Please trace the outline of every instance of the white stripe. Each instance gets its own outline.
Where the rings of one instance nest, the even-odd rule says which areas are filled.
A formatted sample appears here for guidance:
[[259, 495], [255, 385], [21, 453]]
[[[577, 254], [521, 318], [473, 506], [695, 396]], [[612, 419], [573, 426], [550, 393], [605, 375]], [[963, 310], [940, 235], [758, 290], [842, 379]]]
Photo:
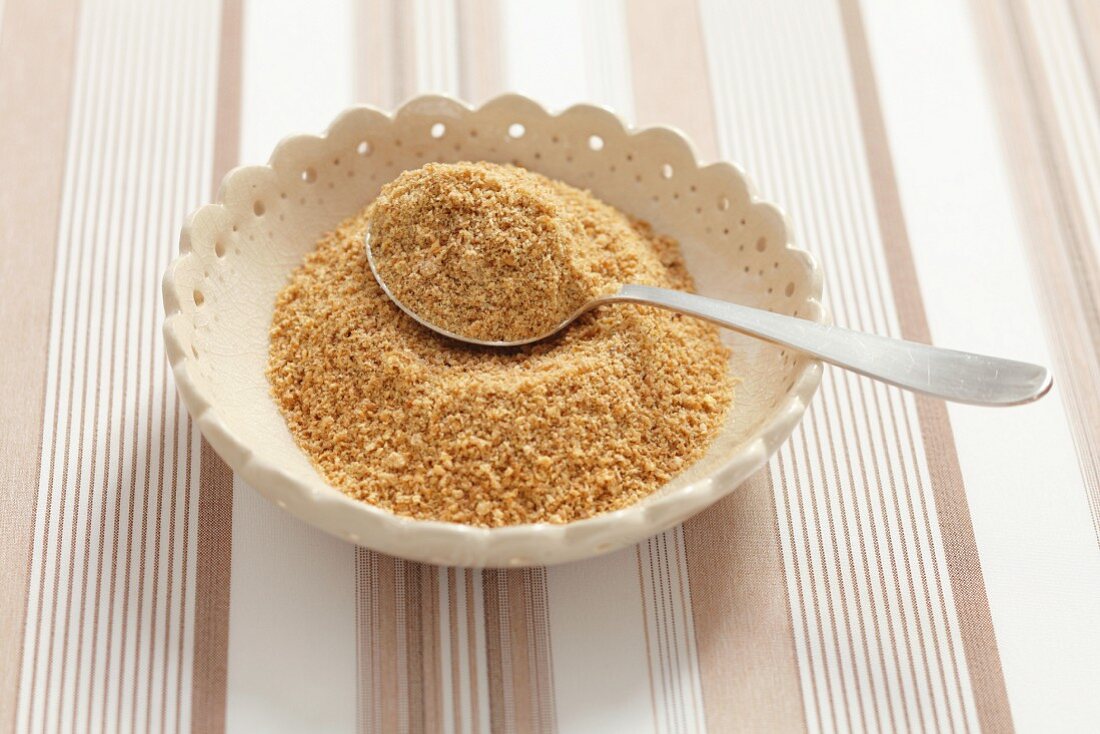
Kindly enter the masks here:
[[631, 548], [598, 559], [547, 568], [547, 584], [557, 722], [560, 731], [638, 732], [654, 730], [655, 725], [648, 702], [650, 698], [649, 666], [644, 642], [646, 621], [642, 615], [642, 592], [637, 582], [638, 573], [635, 549]]
[[354, 37], [352, 0], [316, 0], [306, 8], [293, 0], [266, 0], [259, 3], [244, 2], [244, 40], [242, 102], [241, 161], [246, 164], [265, 164], [276, 144], [285, 136], [298, 133], [319, 134], [353, 99], [354, 45], [365, 41]]
[[[229, 731], [351, 730], [355, 727], [357, 677], [355, 640], [355, 548], [307, 526], [272, 505], [237, 479], [234, 486], [227, 726]], [[242, 163], [264, 163], [278, 140], [292, 132], [320, 133], [340, 109], [352, 102], [353, 37], [351, 31], [351, 4], [345, 0], [329, 0], [311, 5], [308, 12], [293, 2], [245, 3], [241, 141]], [[303, 53], [309, 55], [311, 63], [301, 63]]]
[[503, 88], [526, 94], [551, 109], [561, 109], [582, 101], [607, 102], [596, 97], [592, 93], [586, 49], [580, 31], [583, 21], [582, 9], [586, 0], [561, 0], [553, 3], [501, 3], [501, 39], [504, 61]]
[[472, 599], [467, 597], [465, 579], [465, 569], [459, 568], [456, 572], [456, 609], [458, 640], [457, 647], [459, 655], [458, 663], [460, 691], [461, 695], [460, 699], [461, 731], [467, 733], [472, 731], [473, 718], [472, 707], [475, 703], [472, 699], [472, 692], [469, 677], [470, 662], [469, 647], [470, 642], [467, 625], [468, 606], [472, 603]]
[[227, 732], [351, 731], [354, 727], [357, 676], [355, 640], [355, 594], [354, 549], [349, 545], [306, 525], [264, 500], [255, 490], [235, 478], [234, 495]]
[[440, 716], [443, 732], [455, 732], [455, 720], [453, 710], [454, 699], [452, 670], [451, 665], [452, 660], [451, 639], [449, 624], [449, 591], [450, 587], [449, 578], [444, 568], [438, 568], [438, 585], [437, 600], [439, 611], [437, 622], [439, 639], [440, 657], [438, 663], [441, 674], [441, 709]]

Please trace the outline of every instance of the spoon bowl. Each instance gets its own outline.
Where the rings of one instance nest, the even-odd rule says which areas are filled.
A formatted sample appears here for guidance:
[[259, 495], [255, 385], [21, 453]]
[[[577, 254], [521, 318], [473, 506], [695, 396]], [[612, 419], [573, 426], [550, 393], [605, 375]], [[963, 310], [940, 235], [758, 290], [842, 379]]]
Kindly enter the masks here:
[[616, 294], [598, 297], [585, 303], [561, 322], [547, 331], [520, 340], [484, 340], [449, 330], [431, 321], [399, 298], [381, 275], [371, 247], [371, 235], [369, 226], [364, 237], [366, 256], [369, 266], [375, 280], [385, 295], [407, 315], [423, 326], [445, 337], [473, 345], [489, 347], [504, 348], [518, 347], [537, 342], [553, 336], [566, 328], [579, 317], [601, 305], [622, 301]]

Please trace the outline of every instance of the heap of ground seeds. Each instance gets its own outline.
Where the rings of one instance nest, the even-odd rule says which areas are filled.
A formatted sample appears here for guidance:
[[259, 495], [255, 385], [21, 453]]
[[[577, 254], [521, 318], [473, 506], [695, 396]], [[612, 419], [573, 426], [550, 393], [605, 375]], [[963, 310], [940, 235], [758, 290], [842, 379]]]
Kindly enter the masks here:
[[484, 163], [431, 164], [404, 173], [381, 190], [370, 221], [372, 255], [379, 274], [397, 300], [409, 306], [430, 323], [452, 333], [483, 341], [519, 341], [547, 334], [594, 297], [617, 287], [607, 276], [614, 253], [584, 237], [583, 221], [568, 203], [572, 195], [544, 177], [516, 167]]
[[[475, 348], [440, 337], [409, 318], [384, 295], [369, 272], [362, 241], [371, 212], [370, 206], [324, 237], [278, 296], [272, 327], [268, 374], [274, 396], [296, 440], [324, 477], [350, 496], [410, 517], [492, 526], [534, 522], [564, 523], [623, 507], [651, 493], [701, 457], [732, 403], [733, 383], [727, 372], [727, 353], [711, 324], [661, 310], [626, 304], [605, 306], [587, 315], [553, 339], [518, 349]], [[587, 193], [550, 181], [566, 213], [579, 221], [583, 244], [601, 251], [595, 269], [612, 281], [649, 283], [683, 289], [692, 288], [674, 240], [654, 235], [645, 223], [633, 222]]]

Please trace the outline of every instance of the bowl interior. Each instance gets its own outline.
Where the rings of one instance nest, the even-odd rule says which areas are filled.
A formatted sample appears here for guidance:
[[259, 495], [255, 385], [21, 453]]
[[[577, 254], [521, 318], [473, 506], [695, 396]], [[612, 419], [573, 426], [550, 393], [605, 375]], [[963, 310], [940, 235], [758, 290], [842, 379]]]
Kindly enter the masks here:
[[[274, 300], [291, 272], [325, 232], [372, 201], [381, 186], [402, 172], [431, 161], [483, 160], [514, 163], [578, 186], [679, 240], [700, 293], [819, 321], [820, 278], [806, 254], [787, 247], [788, 237], [782, 216], [771, 206], [754, 202], [742, 175], [727, 163], [698, 168], [692, 151], [678, 133], [661, 127], [630, 133], [610, 112], [580, 105], [553, 117], [528, 100], [510, 95], [473, 112], [453, 100], [431, 97], [414, 100], [392, 118], [367, 108], [354, 108], [338, 118], [324, 137], [300, 136], [281, 142], [268, 166], [240, 168], [225, 178], [218, 203], [197, 210], [183, 234], [183, 256], [166, 277], [167, 300], [178, 302], [166, 325], [177, 377], [217, 416], [219, 425], [262, 464], [274, 466], [315, 495], [331, 492], [293, 440], [270, 395], [265, 373]], [[725, 331], [724, 338], [732, 348], [730, 370], [740, 381], [729, 420], [705, 458], [642, 505], [715, 474], [780, 411], [789, 408], [790, 396], [811, 361], [756, 340]], [[247, 457], [225, 456], [231, 466]]]

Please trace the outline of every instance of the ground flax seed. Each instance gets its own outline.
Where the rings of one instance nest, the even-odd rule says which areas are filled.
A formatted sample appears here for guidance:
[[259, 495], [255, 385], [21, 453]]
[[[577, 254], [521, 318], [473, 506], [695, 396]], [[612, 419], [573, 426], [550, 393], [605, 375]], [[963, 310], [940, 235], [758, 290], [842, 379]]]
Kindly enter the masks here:
[[381, 190], [371, 217], [371, 249], [380, 275], [398, 301], [413, 305], [419, 316], [449, 332], [483, 341], [519, 341], [544, 334], [554, 329], [595, 296], [614, 285], [601, 271], [614, 266], [614, 253], [608, 249], [576, 246], [585, 236], [584, 220], [578, 215], [584, 199], [565, 192], [548, 179], [514, 167], [470, 163], [452, 165], [432, 164], [404, 173]]
[[[367, 266], [362, 240], [369, 219], [406, 259], [399, 266], [408, 280], [404, 297], [422, 313], [428, 304], [445, 304], [431, 319], [473, 318], [487, 334], [506, 334], [512, 326], [540, 330], [542, 317], [621, 282], [646, 283], [684, 289], [692, 287], [675, 242], [579, 190], [516, 168], [479, 163], [429, 166], [404, 175], [385, 188], [375, 203], [324, 237], [278, 296], [273, 320], [268, 374], [274, 395], [297, 442], [329, 482], [351, 496], [403, 515], [484, 526], [573, 521], [625, 506], [649, 494], [702, 456], [729, 409], [733, 393], [726, 352], [713, 325], [665, 311], [627, 304], [605, 306], [585, 316], [555, 338], [525, 347], [505, 350], [467, 346], [434, 334], [405, 315], [380, 291]], [[492, 312], [479, 311], [473, 294], [494, 305]]]

